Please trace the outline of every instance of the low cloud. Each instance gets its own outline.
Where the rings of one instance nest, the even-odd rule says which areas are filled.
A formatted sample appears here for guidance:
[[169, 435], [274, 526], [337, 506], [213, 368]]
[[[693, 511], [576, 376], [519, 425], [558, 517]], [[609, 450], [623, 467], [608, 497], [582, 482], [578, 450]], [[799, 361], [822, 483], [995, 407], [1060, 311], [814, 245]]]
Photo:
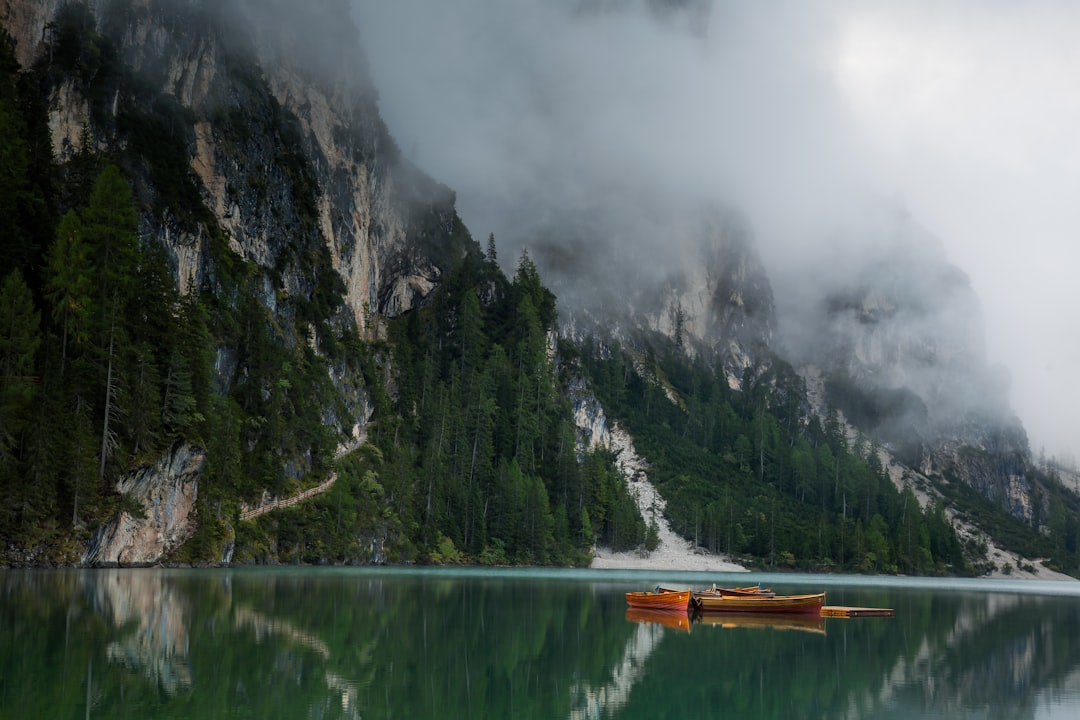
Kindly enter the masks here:
[[[1074, 41], [1080, 10], [1061, 0], [1024, 3], [846, 2], [750, 3], [664, 0], [614, 2], [547, 0], [354, 0], [354, 11], [388, 124], [406, 156], [457, 191], [459, 210], [477, 238], [494, 231], [503, 261], [509, 264], [522, 247], [546, 242], [568, 248], [561, 261], [568, 268], [603, 268], [610, 256], [661, 274], [696, 250], [689, 215], [702, 205], [733, 209], [745, 217], [772, 281], [783, 330], [796, 347], [799, 310], [837, 290], [854, 287], [898, 249], [960, 267], [983, 303], [989, 360], [1007, 365], [1013, 380], [1012, 401], [1029, 429], [1035, 451], [1076, 453], [1068, 418], [1080, 403], [1080, 385], [1068, 373], [1080, 358], [1080, 304], [1068, 275], [1080, 226], [1080, 146], [1072, 139], [1080, 122], [1080, 48]], [[981, 335], [981, 320], [963, 301], [949, 306], [935, 329]]]

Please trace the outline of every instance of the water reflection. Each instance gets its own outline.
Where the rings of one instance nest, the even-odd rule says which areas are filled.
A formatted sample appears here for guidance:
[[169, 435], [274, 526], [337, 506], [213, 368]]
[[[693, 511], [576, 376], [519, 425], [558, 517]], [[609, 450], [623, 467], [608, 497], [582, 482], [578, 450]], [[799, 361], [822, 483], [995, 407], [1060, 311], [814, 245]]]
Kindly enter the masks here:
[[85, 584], [94, 608], [117, 633], [119, 638], [108, 643], [104, 651], [108, 660], [142, 675], [170, 696], [191, 687], [192, 677], [187, 658], [189, 641], [187, 631], [191, 613], [188, 599], [161, 575], [156, 573], [135, 574], [106, 569]]
[[569, 715], [570, 720], [591, 720], [613, 716], [628, 703], [634, 686], [646, 669], [648, 659], [663, 637], [662, 627], [668, 623], [647, 620], [641, 622], [627, 641], [622, 658], [611, 668], [611, 680], [597, 687], [584, 680], [571, 688], [571, 707]]
[[696, 624], [707, 626], [714, 626], [725, 629], [743, 628], [777, 630], [783, 631], [790, 630], [813, 633], [822, 635], [826, 635], [825, 620], [814, 615], [798, 614], [737, 613], [697, 613], [692, 620]]
[[996, 595], [963, 599], [951, 625], [932, 636], [927, 636], [916, 652], [897, 658], [888, 676], [890, 681], [877, 697], [877, 706], [883, 708], [913, 708], [937, 716], [1001, 718], [1033, 717], [1038, 695], [1042, 690], [1059, 686], [1076, 670], [1080, 635], [1074, 603], [1055, 598]]
[[687, 612], [675, 612], [642, 608], [628, 607], [625, 614], [627, 620], [638, 623], [659, 625], [669, 627], [689, 633], [691, 629], [691, 619]]
[[838, 604], [895, 607], [895, 618], [833, 619], [706, 614], [699, 617], [626, 609], [623, 584], [548, 574], [538, 577], [302, 570], [199, 571], [107, 570], [76, 572], [0, 572], [0, 717], [322, 718], [459, 717], [569, 718], [710, 717], [719, 714], [820, 718], [1054, 718], [1080, 715], [1080, 621], [1075, 598], [882, 586], [830, 588], [830, 600]]

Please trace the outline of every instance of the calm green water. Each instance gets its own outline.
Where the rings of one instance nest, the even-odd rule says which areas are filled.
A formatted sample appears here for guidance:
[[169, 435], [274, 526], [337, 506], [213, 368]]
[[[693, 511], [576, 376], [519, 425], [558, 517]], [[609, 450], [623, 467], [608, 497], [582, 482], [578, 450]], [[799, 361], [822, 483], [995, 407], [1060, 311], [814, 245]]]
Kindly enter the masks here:
[[[0, 718], [707, 718], [1080, 718], [1080, 583], [1003, 583], [790, 576], [607, 573], [564, 571], [500, 573], [288, 569], [193, 571], [141, 570], [0, 572]], [[685, 623], [683, 627], [628, 620], [623, 593], [664, 581], [670, 584], [744, 583], [757, 579], [783, 593], [826, 589], [828, 604], [894, 607], [894, 619], [833, 619], [799, 624]]]

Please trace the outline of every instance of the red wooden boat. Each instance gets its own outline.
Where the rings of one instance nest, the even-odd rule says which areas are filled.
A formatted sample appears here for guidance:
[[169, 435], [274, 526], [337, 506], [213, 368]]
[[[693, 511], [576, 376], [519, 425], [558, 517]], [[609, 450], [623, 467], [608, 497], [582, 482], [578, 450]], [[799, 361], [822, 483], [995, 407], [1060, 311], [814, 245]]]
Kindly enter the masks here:
[[663, 610], [680, 610], [685, 612], [691, 603], [692, 590], [680, 591], [667, 590], [660, 588], [656, 592], [648, 591], [635, 591], [626, 593], [626, 600], [629, 606], [636, 608]]

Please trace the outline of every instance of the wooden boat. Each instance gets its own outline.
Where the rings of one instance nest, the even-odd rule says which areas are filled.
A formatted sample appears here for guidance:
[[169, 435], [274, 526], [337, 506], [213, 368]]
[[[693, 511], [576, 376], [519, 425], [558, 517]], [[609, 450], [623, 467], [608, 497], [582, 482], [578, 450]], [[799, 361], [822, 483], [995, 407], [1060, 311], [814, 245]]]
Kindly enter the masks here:
[[717, 626], [727, 629], [769, 629], [783, 631], [797, 631], [825, 635], [825, 621], [819, 616], [808, 613], [781, 613], [777, 614], [738, 612], [740, 613], [696, 612], [691, 620], [695, 624]]
[[[752, 586], [733, 588], [722, 588], [713, 584], [712, 587], [701, 591], [695, 591], [694, 595], [703, 594], [715, 594], [735, 596], [751, 596], [758, 597], [771, 596], [776, 595], [770, 589], [757, 586]], [[674, 590], [657, 586], [657, 591], [670, 592], [676, 592]], [[690, 604], [694, 604], [692, 600]]]
[[635, 607], [627, 607], [625, 616], [628, 621], [643, 624], [656, 624], [690, 633], [691, 628], [691, 620], [685, 609], [675, 610], [660, 610]]
[[807, 613], [820, 614], [820, 609], [824, 605], [825, 593], [801, 595], [781, 595], [769, 594], [747, 595], [731, 595], [707, 591], [693, 592], [693, 602], [702, 612], [713, 612], [790, 613]]
[[702, 591], [727, 596], [742, 596], [765, 597], [771, 597], [775, 595], [769, 588], [761, 588], [760, 585], [734, 588], [723, 588], [719, 587], [714, 584], [710, 590]]
[[648, 591], [626, 592], [626, 602], [632, 607], [659, 610], [681, 610], [685, 612], [689, 607], [692, 596], [692, 590], [680, 591], [667, 590], [660, 588], [656, 592]]

